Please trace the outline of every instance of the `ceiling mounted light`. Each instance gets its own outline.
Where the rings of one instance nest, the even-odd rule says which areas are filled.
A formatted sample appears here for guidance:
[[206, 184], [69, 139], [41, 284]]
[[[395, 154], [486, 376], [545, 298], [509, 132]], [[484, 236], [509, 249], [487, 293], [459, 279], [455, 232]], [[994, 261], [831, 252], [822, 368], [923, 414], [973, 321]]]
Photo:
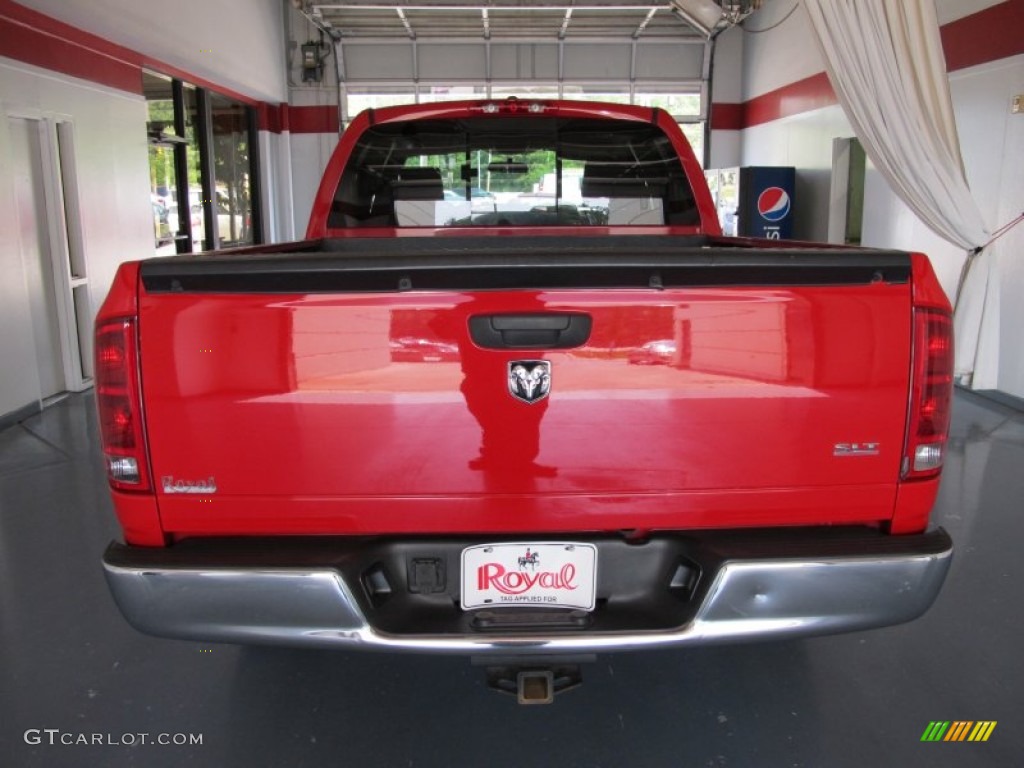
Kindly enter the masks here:
[[723, 10], [723, 18], [730, 27], [739, 23], [752, 13], [760, 8], [762, 4], [762, 0], [719, 0]]
[[761, 6], [763, 0], [693, 0], [672, 0], [673, 12], [703, 34], [709, 37], [715, 32], [736, 25]]

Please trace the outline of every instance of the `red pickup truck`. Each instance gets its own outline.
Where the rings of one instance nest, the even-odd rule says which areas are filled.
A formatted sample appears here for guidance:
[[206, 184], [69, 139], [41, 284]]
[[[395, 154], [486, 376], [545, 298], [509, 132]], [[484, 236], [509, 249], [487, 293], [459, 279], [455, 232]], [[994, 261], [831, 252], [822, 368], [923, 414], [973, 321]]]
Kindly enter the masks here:
[[950, 306], [923, 254], [722, 237], [701, 169], [674, 121], [662, 110], [616, 105], [510, 99], [397, 107], [363, 112], [344, 134], [325, 172], [304, 241], [123, 264], [96, 324], [96, 391], [111, 491], [125, 541], [111, 544], [103, 559], [111, 591], [129, 623], [148, 634], [205, 640], [468, 654], [546, 668], [568, 654], [846, 631], [915, 619], [934, 601], [950, 564], [952, 545], [943, 529], [927, 530], [947, 440], [952, 374]]

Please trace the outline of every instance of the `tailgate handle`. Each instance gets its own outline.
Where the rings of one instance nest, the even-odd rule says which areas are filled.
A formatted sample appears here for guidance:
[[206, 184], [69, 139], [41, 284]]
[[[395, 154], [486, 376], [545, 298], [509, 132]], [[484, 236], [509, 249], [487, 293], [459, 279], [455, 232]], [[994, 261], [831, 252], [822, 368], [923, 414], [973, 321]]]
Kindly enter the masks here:
[[592, 317], [584, 313], [526, 313], [522, 314], [501, 314], [472, 316], [469, 320], [470, 335], [476, 345], [489, 349], [564, 349], [582, 346], [589, 338], [592, 326]]

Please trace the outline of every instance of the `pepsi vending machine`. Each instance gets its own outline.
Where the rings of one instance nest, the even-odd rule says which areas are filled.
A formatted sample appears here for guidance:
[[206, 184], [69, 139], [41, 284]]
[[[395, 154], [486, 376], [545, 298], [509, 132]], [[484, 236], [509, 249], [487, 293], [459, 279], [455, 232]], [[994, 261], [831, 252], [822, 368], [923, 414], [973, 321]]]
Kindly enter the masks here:
[[795, 169], [791, 167], [752, 166], [739, 168], [739, 177], [737, 223], [737, 234], [741, 236], [775, 239], [791, 239], [793, 235], [793, 207], [795, 184]]

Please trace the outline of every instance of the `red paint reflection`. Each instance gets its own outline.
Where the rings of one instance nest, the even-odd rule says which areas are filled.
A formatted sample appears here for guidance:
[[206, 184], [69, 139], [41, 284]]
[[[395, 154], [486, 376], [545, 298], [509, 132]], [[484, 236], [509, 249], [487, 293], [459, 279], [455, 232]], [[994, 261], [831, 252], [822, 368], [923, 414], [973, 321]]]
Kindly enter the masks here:
[[[456, 344], [458, 350], [462, 374], [459, 390], [481, 431], [479, 454], [468, 461], [470, 470], [483, 471], [489, 491], [499, 486], [523, 488], [523, 479], [557, 476], [557, 468], [536, 463], [541, 444], [541, 423], [549, 407], [547, 396], [530, 403], [516, 399], [509, 390], [510, 370], [517, 362], [543, 360], [545, 356], [543, 349], [494, 350], [481, 348], [471, 340], [468, 325], [469, 318], [478, 315], [488, 315], [494, 312], [494, 304], [478, 296], [460, 305], [458, 313], [440, 312], [429, 323], [431, 334], [443, 342]], [[523, 294], [516, 303], [516, 310], [521, 313], [542, 312], [546, 307], [537, 294]]]

